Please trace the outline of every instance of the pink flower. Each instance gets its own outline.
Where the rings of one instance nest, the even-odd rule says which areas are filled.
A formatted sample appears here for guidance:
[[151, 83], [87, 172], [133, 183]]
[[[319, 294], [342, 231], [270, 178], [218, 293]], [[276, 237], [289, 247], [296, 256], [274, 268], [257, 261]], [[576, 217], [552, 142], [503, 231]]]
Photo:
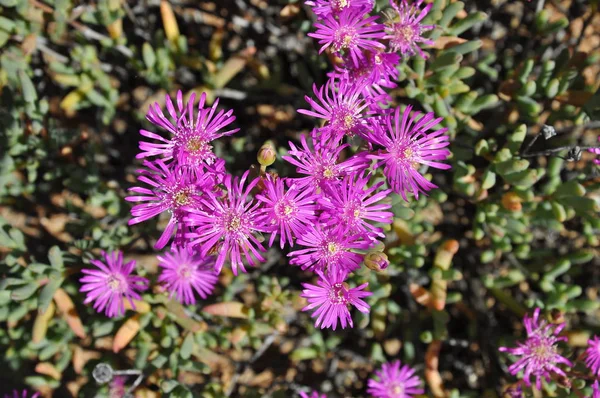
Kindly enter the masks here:
[[571, 362], [559, 354], [556, 345], [559, 341], [566, 341], [567, 337], [558, 337], [565, 326], [564, 323], [557, 325], [549, 324], [545, 321], [539, 319], [540, 309], [536, 308], [532, 317], [525, 316], [523, 321], [527, 334], [527, 338], [523, 343], [519, 343], [517, 348], [500, 347], [499, 351], [508, 353], [515, 356], [520, 357], [514, 364], [509, 367], [509, 371], [512, 375], [516, 375], [520, 372], [524, 370], [523, 379], [528, 386], [532, 385], [530, 379], [533, 375], [536, 380], [536, 388], [541, 390], [541, 379], [550, 380], [553, 373], [561, 376], [565, 376], [565, 372], [557, 366], [561, 364], [572, 366]]
[[378, 102], [386, 104], [392, 100], [391, 96], [384, 90], [396, 87], [395, 81], [399, 79], [399, 72], [396, 66], [400, 63], [400, 56], [394, 53], [372, 52], [366, 52], [364, 58], [360, 61], [358, 67], [348, 63], [342, 67], [336, 66], [336, 70], [328, 75], [348, 83], [362, 81], [366, 84], [361, 84], [362, 89], [361, 94], [367, 98], [372, 98], [372, 101], [367, 101], [369, 107], [378, 112], [382, 112]]
[[337, 82], [331, 78], [326, 84], [317, 90], [317, 86], [313, 84], [313, 91], [318, 100], [318, 102], [305, 95], [305, 100], [310, 104], [313, 110], [298, 109], [298, 112], [305, 115], [326, 120], [326, 125], [318, 130], [321, 135], [321, 143], [337, 144], [345, 135], [351, 136], [364, 134], [369, 127], [365, 120], [364, 110], [369, 106], [370, 100], [361, 95], [366, 82], [364, 81], [353, 81], [345, 80]]
[[355, 288], [349, 288], [345, 282], [346, 272], [342, 271], [334, 271], [325, 276], [321, 271], [316, 271], [320, 278], [317, 286], [307, 283], [303, 283], [304, 290], [301, 296], [307, 298], [309, 304], [301, 310], [306, 311], [316, 309], [310, 317], [317, 318], [315, 322], [315, 327], [336, 329], [339, 321], [343, 330], [348, 325], [353, 328], [353, 322], [349, 310], [350, 305], [354, 306], [360, 311], [368, 314], [370, 306], [361, 299], [369, 296], [373, 293], [362, 290], [369, 284], [365, 283]]
[[225, 176], [224, 184], [226, 189], [224, 197], [218, 197], [213, 192], [201, 199], [202, 209], [194, 208], [186, 209], [189, 213], [185, 220], [190, 227], [196, 227], [187, 237], [192, 239], [191, 244], [200, 246], [202, 256], [206, 256], [210, 251], [218, 254], [215, 266], [216, 273], [220, 273], [225, 260], [229, 260], [234, 274], [238, 274], [238, 268], [246, 272], [242, 259], [243, 256], [251, 265], [256, 265], [256, 260], [265, 261], [260, 252], [266, 251], [255, 235], [256, 232], [266, 232], [267, 228], [258, 216], [259, 203], [249, 200], [248, 194], [260, 180], [256, 179], [243, 188], [249, 173], [245, 172], [241, 179], [237, 177], [233, 179], [230, 175]]
[[378, 160], [375, 167], [384, 166], [383, 172], [387, 178], [391, 188], [405, 200], [407, 200], [407, 193], [413, 193], [417, 199], [420, 192], [424, 193], [437, 186], [426, 179], [417, 171], [419, 164], [441, 169], [448, 169], [452, 166], [440, 162], [450, 156], [450, 151], [446, 148], [449, 144], [449, 137], [445, 134], [448, 129], [444, 128], [428, 133], [427, 132], [440, 122], [443, 118], [434, 118], [434, 113], [428, 113], [417, 120], [420, 112], [410, 116], [412, 108], [410, 104], [401, 115], [399, 107], [395, 109], [395, 114], [386, 115], [381, 124], [381, 128], [369, 135], [369, 141], [384, 147], [379, 153], [370, 157]]
[[309, 269], [317, 271], [330, 272], [344, 271], [349, 272], [358, 269], [364, 256], [352, 250], [363, 250], [368, 248], [370, 243], [362, 239], [362, 236], [355, 234], [343, 233], [332, 227], [327, 227], [320, 223], [313, 225], [296, 241], [300, 245], [306, 246], [307, 248], [294, 251], [287, 255], [291, 257], [290, 264], [300, 265], [303, 270]]
[[422, 36], [423, 32], [433, 29], [436, 25], [422, 25], [421, 22], [429, 12], [434, 3], [430, 3], [422, 10], [419, 9], [424, 0], [419, 0], [411, 4], [406, 0], [398, 0], [399, 4], [395, 4], [394, 0], [390, 0], [390, 3], [397, 12], [399, 17], [399, 22], [395, 22], [386, 28], [386, 34], [383, 38], [389, 40], [390, 46], [394, 52], [400, 52], [403, 56], [407, 55], [411, 56], [417, 52], [424, 58], [428, 57], [417, 44], [422, 43], [428, 45], [434, 44], [433, 40], [427, 39]]
[[128, 190], [141, 195], [127, 196], [125, 200], [132, 202], [146, 202], [135, 206], [130, 210], [133, 217], [128, 224], [133, 225], [153, 218], [164, 212], [170, 213], [171, 217], [165, 229], [155, 245], [155, 249], [162, 249], [169, 241], [174, 231], [179, 232], [179, 241], [184, 230], [178, 227], [185, 214], [184, 207], [200, 207], [200, 199], [206, 189], [210, 189], [212, 183], [208, 173], [199, 176], [186, 167], [168, 167], [161, 159], [153, 162], [144, 161], [145, 169], [139, 171], [138, 180], [149, 185], [150, 189], [142, 187], [133, 187]]
[[188, 248], [177, 248], [172, 251], [158, 256], [159, 266], [163, 269], [158, 279], [170, 293], [170, 297], [175, 296], [179, 302], [188, 305], [197, 303], [194, 295], [194, 291], [204, 300], [213, 292], [215, 285], [218, 281], [218, 277], [214, 269], [215, 257], [203, 257], [197, 253], [191, 254]]
[[218, 97], [211, 107], [204, 108], [206, 101], [206, 93], [202, 93], [198, 106], [198, 114], [194, 118], [194, 103], [197, 94], [193, 93], [184, 107], [182, 91], [178, 91], [176, 100], [177, 110], [168, 94], [166, 98], [166, 105], [171, 121], [164, 115], [158, 103], [151, 105], [146, 118], [154, 124], [167, 130], [173, 136], [168, 139], [150, 131], [140, 130], [140, 134], [148, 138], [159, 141], [159, 143], [141, 141], [139, 145], [141, 152], [136, 158], [143, 158], [159, 156], [166, 160], [175, 159], [179, 165], [186, 165], [195, 167], [214, 164], [216, 157], [212, 151], [211, 142], [218, 138], [236, 133], [240, 129], [233, 129], [226, 131], [221, 131], [235, 120], [232, 110], [217, 112]]
[[259, 213], [264, 217], [264, 225], [270, 225], [271, 236], [269, 242], [269, 246], [272, 246], [275, 238], [279, 233], [280, 239], [280, 247], [283, 249], [286, 243], [293, 247], [294, 240], [304, 233], [308, 226], [315, 222], [317, 208], [315, 201], [319, 196], [314, 194], [311, 190], [306, 189], [302, 190], [293, 185], [286, 191], [284, 185], [284, 180], [280, 178], [274, 179], [270, 177], [264, 180], [264, 192], [255, 196], [259, 201], [263, 202], [263, 206]]
[[338, 16], [343, 10], [351, 8], [362, 10], [363, 15], [369, 12], [374, 7], [374, 0], [310, 0], [305, 2], [305, 4], [312, 7], [313, 12], [318, 16], [322, 18], [331, 15]]
[[94, 309], [99, 312], [105, 311], [106, 315], [111, 318], [116, 316], [121, 315], [125, 312], [124, 301], [126, 298], [134, 309], [133, 299], [141, 300], [139, 293], [147, 289], [149, 283], [147, 279], [136, 275], [131, 275], [135, 267], [135, 260], [123, 264], [123, 252], [117, 251], [109, 254], [102, 252], [105, 262], [98, 260], [90, 260], [91, 264], [95, 265], [99, 269], [83, 269], [82, 272], [85, 276], [79, 280], [82, 283], [81, 292], [87, 292], [86, 298], [83, 304], [88, 304], [94, 300]]
[[[600, 155], [600, 147], [596, 147], [594, 148], [589, 148], [588, 151], [595, 154], [596, 155]], [[598, 165], [600, 165], [600, 158], [595, 158], [597, 159], [593, 159], [593, 162]], [[598, 141], [600, 141], [600, 137], [598, 137]]]
[[586, 357], [585, 361], [586, 365], [596, 376], [600, 377], [600, 339], [597, 335], [592, 339], [588, 340], [588, 346], [585, 352]]
[[[13, 390], [12, 394], [6, 394], [5, 393], [4, 398], [27, 398], [29, 393], [27, 390], [22, 390], [22, 393], [17, 390]], [[32, 395], [28, 398], [38, 398], [40, 393], [38, 392], [37, 392]]]
[[375, 372], [375, 378], [369, 379], [367, 392], [374, 397], [385, 398], [410, 398], [416, 395], [425, 393], [421, 386], [422, 383], [419, 377], [415, 375], [415, 370], [407, 365], [401, 365], [401, 361], [397, 360], [390, 363], [386, 363], [382, 365], [381, 369]]
[[379, 18], [375, 16], [364, 18], [365, 13], [363, 9], [347, 8], [340, 12], [337, 18], [332, 15], [323, 16], [323, 20], [314, 24], [317, 29], [315, 33], [309, 33], [308, 36], [318, 39], [321, 46], [319, 53], [323, 52], [326, 48], [331, 47], [335, 54], [341, 56], [348, 56], [357, 67], [360, 58], [361, 60], [364, 56], [362, 51], [367, 50], [385, 49], [385, 46], [377, 40], [382, 39], [385, 35], [383, 25], [374, 22]]
[[110, 385], [109, 394], [110, 398], [124, 398], [126, 391], [125, 385], [127, 378], [124, 376], [116, 376], [111, 380]]
[[592, 398], [600, 398], [600, 385], [598, 380], [596, 380], [592, 386], [593, 392], [593, 394]]
[[387, 210], [391, 208], [391, 203], [381, 203], [391, 191], [390, 189], [377, 192], [384, 182], [377, 183], [368, 188], [368, 184], [370, 175], [363, 176], [357, 175], [352, 175], [345, 178], [341, 184], [326, 189], [326, 196], [320, 202], [328, 216], [327, 224], [333, 226], [341, 234], [345, 233], [360, 234], [372, 239], [385, 236], [382, 229], [374, 226], [369, 221], [376, 223], [389, 224], [393, 221], [393, 213]]
[[301, 137], [302, 149], [297, 148], [293, 143], [289, 143], [291, 150], [287, 153], [289, 154], [281, 157], [286, 161], [297, 167], [297, 172], [307, 176], [288, 180], [300, 190], [307, 188], [314, 190], [329, 185], [337, 184], [343, 178], [350, 173], [359, 172], [366, 169], [370, 162], [366, 157], [361, 154], [353, 156], [345, 161], [338, 163], [339, 156], [342, 151], [350, 145], [345, 144], [333, 147], [329, 145], [320, 145], [315, 137], [313, 132], [312, 142], [314, 146], [313, 151], [309, 148], [305, 136]]

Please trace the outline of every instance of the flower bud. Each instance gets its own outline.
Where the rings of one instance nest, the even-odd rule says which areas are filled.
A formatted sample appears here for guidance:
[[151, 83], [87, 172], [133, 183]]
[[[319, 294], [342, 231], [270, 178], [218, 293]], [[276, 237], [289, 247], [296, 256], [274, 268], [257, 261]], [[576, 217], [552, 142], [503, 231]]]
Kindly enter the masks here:
[[388, 256], [384, 252], [371, 251], [365, 255], [364, 264], [370, 269], [378, 272], [383, 270], [387, 268], [389, 264]]
[[271, 165], [275, 162], [276, 158], [276, 150], [272, 140], [267, 140], [258, 151], [257, 159], [260, 165], [265, 167]]
[[512, 192], [506, 192], [502, 197], [501, 201], [504, 208], [510, 211], [517, 212], [515, 211], [520, 211], [522, 208], [522, 203], [521, 205], [522, 200], [516, 193]]

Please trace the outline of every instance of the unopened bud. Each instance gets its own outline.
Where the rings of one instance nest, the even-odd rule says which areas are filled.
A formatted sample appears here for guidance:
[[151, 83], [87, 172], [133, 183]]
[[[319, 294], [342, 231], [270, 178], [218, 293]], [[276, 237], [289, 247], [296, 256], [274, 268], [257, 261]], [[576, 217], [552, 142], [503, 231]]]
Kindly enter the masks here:
[[502, 197], [501, 201], [504, 208], [510, 211], [517, 212], [515, 211], [520, 211], [522, 208], [522, 203], [521, 205], [522, 200], [516, 193], [512, 192], [506, 192]]
[[561, 311], [557, 309], [553, 309], [550, 314], [551, 316], [552, 321], [555, 323], [562, 323], [565, 321], [564, 316], [564, 315]]
[[268, 140], [261, 147], [258, 152], [257, 159], [260, 165], [265, 167], [271, 165], [275, 162], [276, 158], [276, 150], [274, 145], [272, 141]]
[[381, 271], [385, 269], [389, 266], [389, 262], [388, 258], [386, 254], [382, 252], [371, 251], [365, 255], [364, 262], [367, 267], [372, 270], [377, 271]]

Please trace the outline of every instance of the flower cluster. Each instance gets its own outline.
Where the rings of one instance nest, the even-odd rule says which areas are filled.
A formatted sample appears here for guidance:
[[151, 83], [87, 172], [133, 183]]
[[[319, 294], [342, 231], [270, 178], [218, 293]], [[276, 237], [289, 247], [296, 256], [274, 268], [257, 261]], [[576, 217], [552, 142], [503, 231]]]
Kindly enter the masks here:
[[[418, 45], [433, 43], [422, 35], [434, 27], [420, 23], [431, 9], [431, 4], [421, 9], [421, 0], [411, 5], [405, 0], [391, 4], [397, 15], [396, 20], [384, 24], [378, 23], [378, 17], [368, 15], [373, 7], [373, 0], [316, 0], [306, 2], [318, 17], [312, 37], [318, 40], [321, 52], [328, 50], [340, 60], [322, 87], [313, 86], [314, 98], [305, 97], [310, 109], [298, 109], [299, 113], [318, 119], [320, 126], [300, 139], [300, 146], [290, 142], [290, 149], [283, 159], [297, 168], [298, 178], [286, 178], [284, 184], [266, 180], [267, 193], [260, 197], [268, 206], [268, 219], [281, 236], [281, 245], [302, 246], [289, 253], [290, 263], [318, 274], [318, 284], [305, 283], [302, 295], [309, 302], [304, 311], [312, 310], [317, 328], [353, 327], [349, 306], [368, 314], [369, 306], [363, 299], [370, 295], [365, 284], [352, 288], [345, 282], [349, 275], [361, 267], [367, 252], [372, 257], [374, 249], [384, 237], [382, 226], [392, 223], [393, 216], [389, 196], [393, 191], [407, 201], [411, 195], [416, 198], [437, 187], [422, 174], [425, 168], [449, 169], [449, 165], [443, 162], [450, 156], [448, 129], [435, 127], [443, 120], [430, 113], [413, 112], [412, 107], [389, 109], [393, 99], [385, 90], [395, 87], [399, 73], [396, 67], [402, 58], [417, 54], [426, 57]], [[361, 151], [350, 154], [351, 144], [357, 144]], [[304, 202], [292, 201], [301, 194]], [[386, 265], [373, 268], [382, 270]]]
[[[158, 103], [152, 104], [147, 114], [148, 121], [167, 132], [166, 138], [156, 132], [141, 130], [141, 135], [151, 141], [140, 141], [138, 158], [144, 161], [137, 178], [141, 185], [130, 188], [131, 195], [125, 200], [135, 203], [129, 225], [145, 222], [165, 213], [170, 217], [154, 247], [161, 250], [171, 242], [171, 248], [158, 257], [161, 274], [157, 280], [168, 293], [184, 304], [195, 304], [197, 295], [203, 299], [212, 293], [220, 270], [225, 260], [230, 260], [235, 273], [238, 267], [244, 270], [242, 256], [252, 261], [252, 255], [262, 261], [259, 251], [265, 250], [252, 233], [263, 230], [257, 216], [257, 201], [254, 206], [247, 203], [248, 194], [258, 181], [253, 181], [244, 188], [247, 174], [240, 180], [226, 173], [225, 162], [214, 154], [212, 144], [216, 139], [236, 133], [239, 129], [229, 128], [235, 119], [232, 110], [218, 110], [218, 98], [209, 107], [206, 93], [202, 93], [196, 107], [196, 93], [184, 102], [183, 95], [179, 90], [174, 101], [167, 95], [165, 99], [166, 116]], [[85, 277], [81, 279], [83, 292], [87, 292], [86, 303], [94, 301], [94, 308], [111, 317], [123, 314], [125, 298], [134, 307], [133, 299], [140, 299], [138, 292], [148, 288], [148, 280], [131, 275], [136, 262], [122, 263], [122, 252], [104, 255], [107, 264], [92, 260], [99, 270], [83, 270]]]
[[[567, 341], [567, 337], [559, 335], [565, 327], [565, 323], [554, 324], [540, 318], [541, 308], [535, 308], [533, 316], [525, 315], [523, 322], [528, 338], [523, 342], [518, 343], [516, 348], [499, 347], [500, 352], [506, 352], [518, 358], [509, 368], [509, 372], [515, 376], [523, 371], [522, 379], [526, 386], [531, 386], [532, 376], [535, 380], [535, 387], [540, 391], [543, 380], [549, 381], [554, 377], [571, 377], [569, 370], [562, 368], [565, 366], [569, 368], [575, 366], [570, 360], [560, 354], [558, 350], [558, 342]], [[600, 338], [596, 336], [588, 341], [588, 346], [583, 356], [585, 364], [592, 374], [591, 378], [596, 379], [593, 385], [594, 398], [600, 395], [598, 388], [598, 381], [600, 377]]]
[[[290, 247], [290, 264], [314, 272], [318, 279], [316, 285], [305, 283], [302, 295], [309, 302], [303, 310], [312, 312], [317, 328], [353, 327], [349, 308], [353, 306], [363, 313], [369, 313], [367, 283], [352, 288], [347, 282], [348, 276], [362, 266], [367, 252], [373, 258], [373, 250], [384, 236], [383, 226], [392, 222], [390, 193], [394, 192], [408, 201], [411, 195], [417, 198], [436, 186], [422, 174], [426, 168], [448, 169], [449, 165], [442, 162], [449, 157], [447, 129], [435, 127], [443, 120], [430, 113], [413, 112], [411, 107], [384, 110], [393, 100], [385, 90], [396, 86], [400, 58], [422, 52], [416, 44], [429, 42], [421, 34], [433, 27], [420, 24], [431, 6], [418, 11], [419, 2], [410, 8], [405, 0], [399, 5], [393, 4], [400, 22], [378, 24], [377, 17], [368, 15], [373, 6], [372, 0], [308, 1], [319, 18], [311, 35], [320, 41], [322, 51], [328, 49], [341, 59], [325, 85], [313, 88], [315, 99], [305, 97], [311, 109], [300, 109], [299, 113], [319, 119], [321, 127], [302, 137], [299, 144], [290, 143], [290, 151], [282, 158], [296, 168], [298, 177], [277, 177], [265, 171], [277, 158], [272, 144], [259, 150], [260, 175], [247, 171], [241, 176], [233, 176], [226, 171], [225, 162], [213, 152], [214, 140], [237, 133], [232, 110], [219, 110], [218, 99], [208, 106], [206, 93], [191, 96], [187, 102], [179, 91], [175, 99], [165, 98], [166, 113], [157, 102], [151, 105], [146, 118], [166, 134], [142, 129], [139, 158], [145, 160], [138, 174], [139, 186], [132, 187], [126, 200], [134, 203], [130, 225], [146, 222], [165, 213], [169, 218], [154, 247], [160, 250], [170, 244], [170, 250], [158, 257], [162, 271], [158, 280], [169, 294], [185, 304], [194, 304], [197, 296], [204, 298], [212, 292], [220, 272], [227, 263], [235, 275], [264, 261], [266, 250], [277, 242], [282, 249]], [[148, 283], [130, 275], [132, 267], [129, 262], [123, 269], [106, 267], [96, 270], [86, 270], [83, 289], [99, 311], [106, 309], [108, 317], [123, 313], [123, 299], [139, 298], [138, 294]], [[359, 153], [349, 154], [357, 141], [362, 141]]]

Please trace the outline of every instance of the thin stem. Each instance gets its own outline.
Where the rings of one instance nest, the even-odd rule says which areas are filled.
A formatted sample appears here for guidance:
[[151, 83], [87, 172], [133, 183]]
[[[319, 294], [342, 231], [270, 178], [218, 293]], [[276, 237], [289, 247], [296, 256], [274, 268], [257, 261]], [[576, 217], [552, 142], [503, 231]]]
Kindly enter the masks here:
[[[573, 146], [563, 146], [558, 148], [548, 149], [543, 151], [527, 154], [521, 154], [520, 157], [524, 158], [540, 156], [547, 156], [565, 150], [569, 150], [575, 147]], [[595, 149], [600, 148], [600, 147], [596, 146], [579, 146], [580, 150]]]
[[542, 134], [542, 132], [539, 132], [530, 142], [525, 149], [524, 149], [522, 153], [525, 154], [527, 154], [530, 149], [537, 140]]
[[140, 373], [139, 375], [134, 382], [126, 391], [124, 396], [126, 397], [134, 391], [141, 383], [143, 379], [143, 374]]
[[591, 121], [587, 123], [579, 126], [575, 125], [561, 128], [562, 129], [556, 129], [557, 136], [558, 135], [560, 135], [569, 133], [574, 130], [579, 129], [579, 128], [583, 130], [600, 128], [600, 121]]
[[112, 373], [115, 375], [140, 375], [141, 373], [141, 371], [136, 369], [129, 369], [125, 370], [117, 370]]

